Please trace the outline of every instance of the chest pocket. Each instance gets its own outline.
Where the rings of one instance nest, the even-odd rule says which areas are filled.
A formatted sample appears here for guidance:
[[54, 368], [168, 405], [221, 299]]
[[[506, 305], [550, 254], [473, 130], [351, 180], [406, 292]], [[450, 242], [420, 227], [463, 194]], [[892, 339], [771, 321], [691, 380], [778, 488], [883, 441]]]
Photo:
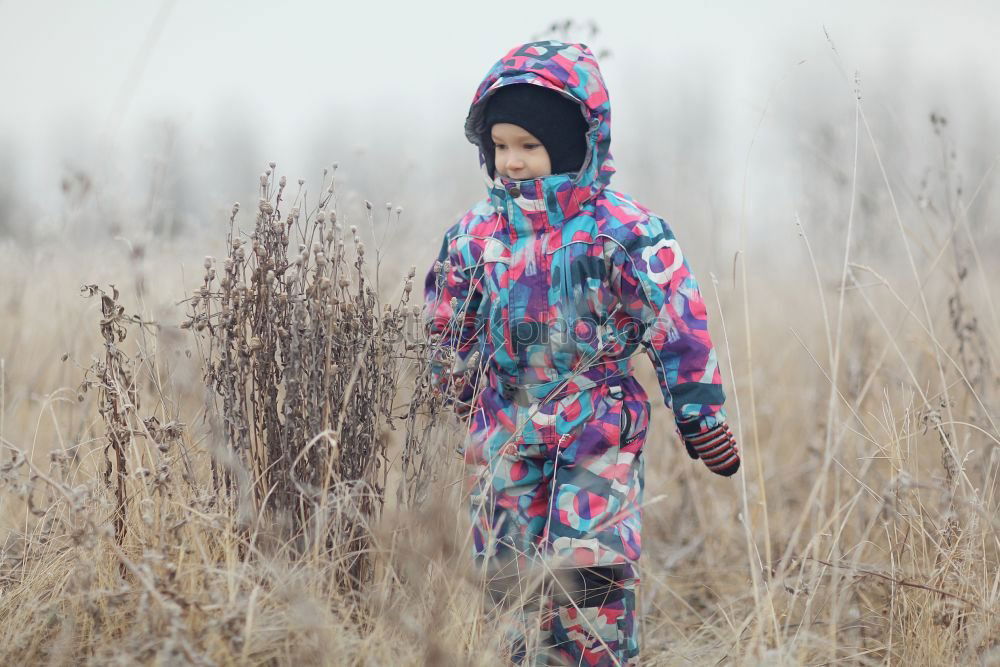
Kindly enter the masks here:
[[497, 350], [508, 350], [510, 337], [509, 298], [510, 270], [512, 262], [512, 250], [503, 240], [490, 236], [469, 235], [460, 236], [459, 242], [466, 245], [466, 254], [474, 259], [474, 275], [479, 284], [483, 299], [480, 311], [487, 321], [493, 348]]
[[509, 246], [501, 240], [491, 236], [483, 236], [468, 234], [457, 236], [455, 240], [458, 251], [468, 262], [474, 280], [480, 283], [479, 287], [483, 292], [485, 299], [496, 300], [496, 294], [507, 279], [506, 275], [511, 263], [512, 252]]
[[608, 286], [608, 268], [603, 246], [598, 240], [589, 237], [569, 242], [549, 251], [551, 270], [551, 300], [559, 305], [560, 316], [575, 342], [593, 346], [597, 344], [600, 330], [604, 325], [612, 308]]

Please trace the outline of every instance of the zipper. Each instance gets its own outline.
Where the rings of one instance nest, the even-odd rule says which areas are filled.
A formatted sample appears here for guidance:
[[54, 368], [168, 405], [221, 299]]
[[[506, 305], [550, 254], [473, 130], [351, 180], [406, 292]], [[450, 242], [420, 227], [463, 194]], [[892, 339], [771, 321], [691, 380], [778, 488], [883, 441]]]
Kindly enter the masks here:
[[627, 408], [626, 395], [622, 386], [619, 384], [615, 385], [609, 385], [608, 390], [608, 395], [621, 403], [619, 426], [620, 431], [619, 438], [619, 446], [627, 444], [632, 425], [631, 416]]
[[630, 413], [628, 409], [627, 403], [623, 395], [621, 402], [622, 406], [621, 410], [622, 418], [620, 441], [621, 446], [630, 442], [629, 437], [631, 435], [632, 421]]
[[[513, 332], [510, 323], [513, 314], [511, 310], [510, 299], [510, 286], [508, 277], [508, 287], [500, 289], [500, 299], [501, 317], [503, 321], [502, 328], [504, 337], [503, 346], [509, 358], [515, 363], [517, 363], [517, 352], [514, 348], [513, 343]], [[513, 264], [513, 257], [514, 247], [517, 243], [517, 235], [515, 223], [513, 219], [510, 197], [506, 196], [505, 207], [507, 215], [508, 232], [511, 242], [511, 246], [509, 250], [511, 254], [511, 264]], [[506, 317], [503, 316], [502, 310], [505, 305], [507, 309]]]
[[571, 310], [568, 314], [573, 324], [575, 325], [576, 308], [572, 300], [572, 291], [570, 283], [570, 264], [566, 248], [564, 248], [562, 253], [561, 264], [562, 262], [563, 293], [564, 301]]

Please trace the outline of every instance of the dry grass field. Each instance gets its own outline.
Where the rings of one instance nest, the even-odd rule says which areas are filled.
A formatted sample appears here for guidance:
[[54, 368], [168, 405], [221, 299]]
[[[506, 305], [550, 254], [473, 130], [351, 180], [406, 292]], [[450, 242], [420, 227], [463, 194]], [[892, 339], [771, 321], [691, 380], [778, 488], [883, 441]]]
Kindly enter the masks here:
[[[424, 265], [408, 287], [409, 265], [432, 257], [445, 223], [409, 220], [419, 233], [382, 237], [408, 213], [338, 193], [328, 174], [307, 199], [275, 173], [263, 175], [264, 203], [245, 202], [226, 224], [165, 238], [136, 225], [111, 230], [99, 224], [107, 211], [83, 202], [63, 232], [35, 240], [0, 239], [0, 517], [0, 664], [192, 664], [501, 665], [497, 614], [487, 603], [471, 566], [462, 465], [453, 451], [465, 428], [425, 391], [417, 319]], [[692, 262], [702, 284], [725, 370], [730, 414], [744, 453], [744, 469], [733, 479], [715, 477], [685, 455], [662, 405], [655, 410], [648, 451], [641, 594], [643, 665], [941, 665], [1000, 664], [1000, 502], [997, 484], [1000, 467], [1000, 323], [994, 291], [1000, 266], [993, 170], [962, 175], [937, 119], [925, 141], [944, 155], [919, 186], [894, 176], [863, 113], [859, 113], [842, 184], [802, 196], [835, 200], [828, 224], [800, 219], [797, 242], [768, 253], [766, 234], [794, 237], [794, 232], [734, 220], [729, 240], [740, 251], [716, 274]], [[639, 377], [654, 397], [656, 378], [640, 358]]]

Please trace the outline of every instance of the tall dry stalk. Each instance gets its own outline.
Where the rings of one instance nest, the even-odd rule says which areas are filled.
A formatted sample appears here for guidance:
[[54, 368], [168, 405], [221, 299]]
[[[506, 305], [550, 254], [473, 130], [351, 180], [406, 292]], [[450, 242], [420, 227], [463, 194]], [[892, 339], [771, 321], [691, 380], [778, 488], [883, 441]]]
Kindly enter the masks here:
[[104, 341], [104, 359], [95, 361], [87, 371], [80, 387], [82, 393], [95, 386], [98, 393], [98, 412], [104, 421], [106, 434], [104, 481], [113, 492], [116, 502], [113, 523], [116, 542], [120, 545], [125, 541], [128, 496], [126, 486], [129, 471], [127, 461], [129, 448], [133, 435], [133, 420], [140, 407], [140, 400], [132, 367], [132, 361], [120, 346], [126, 339], [128, 323], [141, 323], [135, 316], [126, 316], [124, 306], [118, 303], [119, 295], [117, 288], [112, 285], [110, 295], [96, 285], [86, 285], [80, 290], [89, 297], [100, 295], [102, 318], [100, 322], [101, 335]]

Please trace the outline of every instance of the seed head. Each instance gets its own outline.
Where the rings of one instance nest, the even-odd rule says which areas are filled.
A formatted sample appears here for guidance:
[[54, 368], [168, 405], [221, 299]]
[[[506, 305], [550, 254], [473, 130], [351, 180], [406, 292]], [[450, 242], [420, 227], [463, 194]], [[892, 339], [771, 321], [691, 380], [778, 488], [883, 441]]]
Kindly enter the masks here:
[[397, 215], [401, 215], [403, 211], [403, 207], [401, 206], [397, 206], [396, 209], [396, 213]]
[[305, 182], [305, 179], [303, 178], [299, 178], [298, 181], [297, 180], [299, 186], [303, 186]]
[[373, 206], [371, 202], [367, 200], [364, 201], [366, 207], [368, 211], [372, 210]]
[[269, 164], [270, 169], [272, 169], [272, 170], [276, 167], [276, 163], [274, 161], [270, 161]]
[[407, 277], [407, 278], [411, 279], [415, 277], [416, 271], [416, 267], [415, 265], [411, 265], [408, 272]]
[[385, 207], [387, 211], [391, 211], [392, 207], [392, 203], [390, 202], [386, 202], [385, 205]]
[[284, 188], [287, 184], [287, 180], [286, 176], [283, 175], [279, 180], [279, 184], [280, 188]]
[[203, 265], [206, 270], [211, 268], [214, 260], [211, 256], [206, 256], [204, 259]]
[[270, 172], [265, 172], [260, 175], [260, 185], [262, 186], [266, 186], [268, 181], [268, 173]]

